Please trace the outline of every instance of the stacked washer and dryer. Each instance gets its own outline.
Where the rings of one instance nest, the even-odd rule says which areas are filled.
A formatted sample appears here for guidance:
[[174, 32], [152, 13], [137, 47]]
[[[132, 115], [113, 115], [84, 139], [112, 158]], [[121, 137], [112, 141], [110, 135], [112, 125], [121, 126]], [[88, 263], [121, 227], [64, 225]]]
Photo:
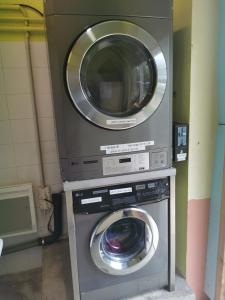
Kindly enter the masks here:
[[61, 171], [66, 197], [70, 252], [75, 300], [114, 300], [133, 296], [148, 291], [168, 287], [171, 291], [174, 287], [175, 276], [174, 243], [175, 210], [174, 205], [174, 181], [175, 171], [172, 167], [172, 0], [116, 0], [112, 1], [92, 0], [47, 0], [45, 6], [52, 85]]

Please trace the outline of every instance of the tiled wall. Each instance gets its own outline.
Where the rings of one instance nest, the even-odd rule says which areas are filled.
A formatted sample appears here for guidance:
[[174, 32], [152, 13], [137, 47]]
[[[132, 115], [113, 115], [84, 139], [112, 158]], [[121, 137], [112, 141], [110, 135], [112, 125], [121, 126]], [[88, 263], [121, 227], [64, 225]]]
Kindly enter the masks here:
[[[29, 70], [27, 50], [25, 41], [11, 41], [9, 42], [0, 42], [0, 186], [17, 184], [21, 183], [32, 182], [34, 187], [38, 187], [41, 182], [40, 163], [38, 154], [37, 139], [37, 134], [34, 119], [34, 109], [31, 80]], [[38, 119], [40, 131], [41, 146], [43, 155], [44, 165], [44, 170], [47, 183], [51, 188], [52, 192], [57, 192], [62, 189], [57, 152], [50, 83], [46, 41], [33, 41], [31, 44], [32, 64], [34, 79], [35, 96], [37, 101]]]

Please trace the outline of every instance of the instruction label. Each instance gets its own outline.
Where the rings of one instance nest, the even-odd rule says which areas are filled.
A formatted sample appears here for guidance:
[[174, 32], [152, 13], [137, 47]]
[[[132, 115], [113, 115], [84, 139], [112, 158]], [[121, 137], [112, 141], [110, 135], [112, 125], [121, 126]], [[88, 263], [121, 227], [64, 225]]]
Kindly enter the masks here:
[[132, 187], [128, 187], [130, 188], [126, 188], [116, 189], [110, 190], [110, 195], [114, 195], [119, 194], [128, 193], [132, 192]]
[[187, 153], [180, 153], [182, 154], [177, 154], [177, 160], [180, 161], [185, 161], [187, 157]]
[[102, 197], [92, 197], [94, 198], [90, 198], [82, 199], [81, 202], [82, 206], [84, 204], [88, 204], [102, 202]]
[[134, 124], [136, 123], [136, 119], [110, 119], [112, 120], [107, 120], [106, 123], [108, 125], [117, 125], [130, 124]]
[[104, 146], [100, 146], [100, 150], [102, 151], [106, 151], [106, 154], [114, 154], [127, 152], [144, 151], [146, 150], [146, 146], [152, 146], [154, 145], [154, 141], [147, 141], [143, 142], [133, 143], [126, 144], [108, 145]]

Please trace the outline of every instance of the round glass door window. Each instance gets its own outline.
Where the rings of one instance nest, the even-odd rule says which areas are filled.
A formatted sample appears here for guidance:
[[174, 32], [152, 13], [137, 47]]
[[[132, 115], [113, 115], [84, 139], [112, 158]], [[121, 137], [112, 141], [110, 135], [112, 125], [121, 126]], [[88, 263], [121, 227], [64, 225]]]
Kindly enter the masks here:
[[116, 222], [109, 227], [105, 232], [102, 239], [101, 248], [107, 256], [113, 260], [122, 262], [130, 260], [134, 258], [139, 253], [144, 250], [145, 246], [145, 223], [141, 220], [130, 218], [126, 218]]
[[156, 40], [147, 32], [138, 26], [134, 24], [124, 21], [106, 21], [98, 24], [87, 29], [78, 39], [74, 44], [68, 58], [66, 70], [67, 87], [72, 100], [76, 107], [83, 116], [93, 123], [104, 128], [119, 130], [133, 127], [143, 122], [153, 114], [160, 104], [163, 98], [166, 87], [167, 77], [167, 72], [165, 58]]
[[154, 93], [157, 75], [154, 61], [151, 55], [140, 42], [129, 37], [116, 35], [102, 39], [98, 42], [88, 51], [83, 60], [80, 79], [83, 90], [86, 96], [93, 106], [104, 114], [117, 117], [125, 117], [133, 115], [140, 111], [144, 107], [146, 106]]
[[117, 211], [103, 219], [96, 228], [92, 236], [90, 244], [91, 256], [96, 266], [102, 271], [111, 275], [125, 275], [133, 273], [139, 270], [149, 262], [157, 249], [159, 238], [159, 234], [157, 226], [154, 220], [147, 213], [147, 212], [139, 208], [129, 208]]

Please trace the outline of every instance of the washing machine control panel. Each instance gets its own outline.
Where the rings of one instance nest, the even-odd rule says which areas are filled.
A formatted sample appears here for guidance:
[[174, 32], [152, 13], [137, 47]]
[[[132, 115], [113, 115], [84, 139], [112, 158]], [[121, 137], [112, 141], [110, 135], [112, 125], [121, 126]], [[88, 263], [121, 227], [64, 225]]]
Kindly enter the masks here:
[[85, 190], [73, 191], [73, 205], [74, 213], [95, 213], [103, 211], [115, 210], [129, 206], [141, 203], [150, 202], [156, 202], [168, 199], [170, 195], [169, 178], [162, 178], [164, 179], [159, 179], [140, 182], [117, 185]]

